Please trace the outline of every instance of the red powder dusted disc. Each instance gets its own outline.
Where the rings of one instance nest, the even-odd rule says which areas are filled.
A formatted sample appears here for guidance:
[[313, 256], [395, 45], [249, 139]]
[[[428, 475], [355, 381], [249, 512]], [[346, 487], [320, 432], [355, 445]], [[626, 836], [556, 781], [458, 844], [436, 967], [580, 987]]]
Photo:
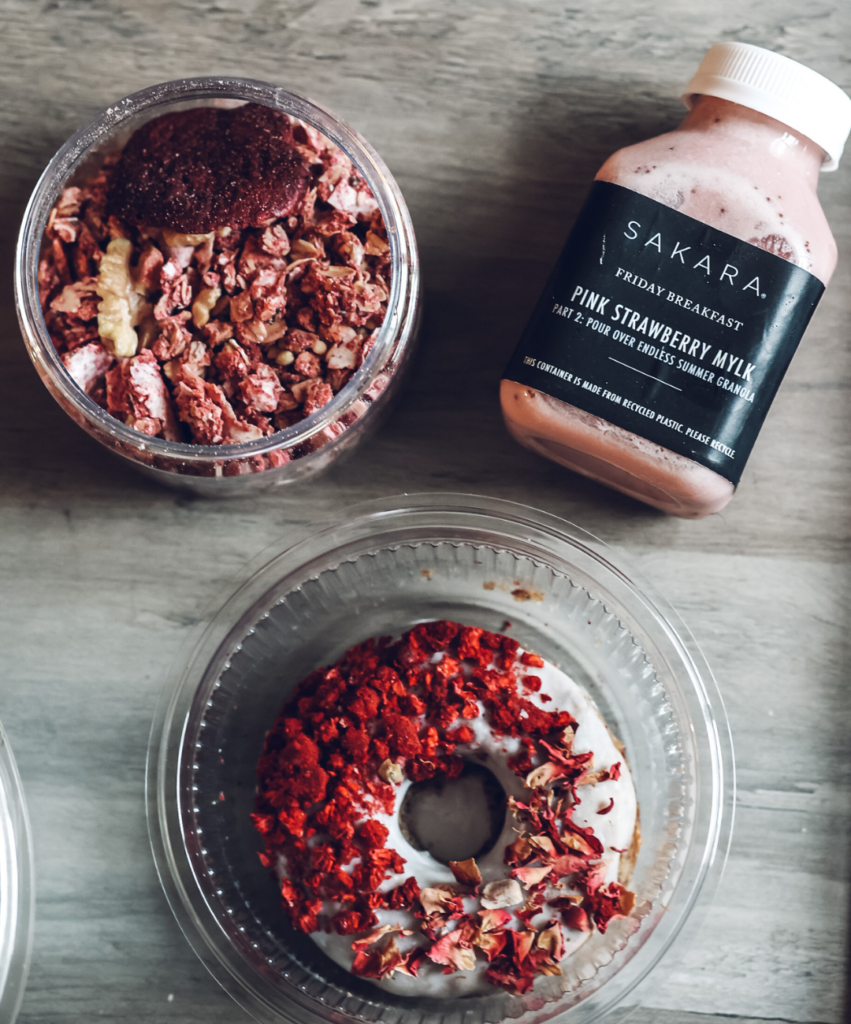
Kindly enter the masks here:
[[109, 212], [135, 226], [158, 226], [185, 233], [205, 233], [225, 225], [234, 228], [259, 227], [271, 218], [287, 216], [299, 207], [307, 188], [310, 173], [294, 144], [291, 122], [282, 111], [252, 103], [233, 109], [200, 107], [155, 118], [136, 131], [122, 152], [110, 189]]

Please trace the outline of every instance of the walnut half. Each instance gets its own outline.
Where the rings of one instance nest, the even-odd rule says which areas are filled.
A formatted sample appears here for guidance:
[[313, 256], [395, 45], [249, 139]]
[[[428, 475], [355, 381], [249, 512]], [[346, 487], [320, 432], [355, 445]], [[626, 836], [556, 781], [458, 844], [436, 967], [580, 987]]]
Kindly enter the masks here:
[[130, 273], [130, 258], [133, 248], [131, 241], [122, 237], [111, 240], [101, 261], [95, 289], [101, 300], [98, 306], [98, 330], [101, 337], [116, 356], [125, 357], [136, 355], [139, 344], [139, 336], [134, 328], [143, 321], [152, 309], [136, 289]]

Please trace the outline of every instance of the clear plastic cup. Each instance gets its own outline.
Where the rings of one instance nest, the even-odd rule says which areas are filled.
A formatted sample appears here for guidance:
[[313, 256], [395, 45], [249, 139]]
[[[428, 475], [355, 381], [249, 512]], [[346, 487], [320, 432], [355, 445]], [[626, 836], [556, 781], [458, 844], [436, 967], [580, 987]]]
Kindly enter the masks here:
[[[550, 515], [514, 503], [465, 495], [437, 494], [388, 499], [351, 510], [349, 516], [295, 543], [272, 549], [255, 562], [222, 608], [197, 628], [163, 693], [149, 741], [147, 788], [151, 842], [161, 882], [184, 933], [213, 976], [257, 1021], [350, 1024], [499, 1024], [507, 1020], [590, 1022], [628, 1005], [636, 988], [694, 925], [719, 881], [731, 836], [734, 784], [731, 741], [724, 707], [707, 664], [677, 614], [643, 582], [614, 563], [612, 553], [588, 534]], [[564, 961], [562, 976], [540, 978], [528, 994], [412, 999], [377, 987], [328, 960], [309, 936], [294, 932], [281, 906], [278, 889], [256, 855], [261, 843], [250, 820], [256, 785], [255, 769], [267, 731], [296, 684], [314, 668], [333, 663], [349, 646], [375, 635], [398, 635], [419, 621], [444, 618], [499, 631], [508, 618], [511, 636], [567, 671], [589, 691], [615, 733], [623, 740], [637, 790], [643, 839], [630, 887], [637, 893], [635, 919], [614, 922]]]
[[5, 731], [0, 724], [0, 1021], [13, 1024], [21, 1004], [30, 964], [34, 916], [34, 887], [32, 842], [22, 786]]
[[[17, 311], [25, 343], [42, 381], [61, 406], [79, 425], [108, 448], [163, 483], [212, 496], [225, 496], [301, 480], [323, 469], [357, 445], [377, 425], [397, 391], [417, 338], [420, 309], [420, 270], [413, 225], [400, 189], [380, 157], [358, 133], [323, 107], [269, 83], [236, 78], [199, 78], [173, 81], [145, 89], [113, 104], [69, 139], [55, 155], [38, 182], [24, 214], [16, 252], [15, 285]], [[62, 189], [86, 178], [97, 168], [105, 155], [121, 148], [140, 125], [162, 114], [204, 105], [231, 107], [247, 102], [261, 103], [308, 122], [333, 141], [350, 157], [376, 197], [385, 223], [392, 256], [392, 280], [386, 315], [377, 340], [356, 374], [329, 403], [299, 423], [267, 437], [236, 444], [210, 446], [173, 442], [147, 436], [121, 422], [95, 403], [69, 376], [46, 330], [38, 296], [37, 271], [48, 216]]]

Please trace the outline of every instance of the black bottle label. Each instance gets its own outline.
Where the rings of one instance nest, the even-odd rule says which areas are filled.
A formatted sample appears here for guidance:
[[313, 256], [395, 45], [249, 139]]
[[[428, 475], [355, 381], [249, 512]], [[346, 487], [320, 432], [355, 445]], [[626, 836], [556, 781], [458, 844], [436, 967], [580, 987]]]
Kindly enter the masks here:
[[627, 188], [607, 182], [595, 182], [504, 376], [562, 400], [699, 463], [737, 483], [773, 399], [825, 286], [814, 276], [781, 256], [788, 243], [775, 233], [759, 240], [774, 252], [740, 240]]

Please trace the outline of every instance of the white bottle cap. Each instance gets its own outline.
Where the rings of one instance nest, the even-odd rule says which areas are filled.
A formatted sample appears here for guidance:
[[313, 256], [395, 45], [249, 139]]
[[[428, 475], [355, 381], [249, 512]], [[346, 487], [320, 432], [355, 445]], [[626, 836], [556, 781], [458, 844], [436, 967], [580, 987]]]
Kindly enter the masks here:
[[691, 109], [695, 95], [702, 94], [714, 96], [749, 107], [777, 120], [816, 143], [826, 154], [822, 170], [836, 170], [851, 127], [851, 98], [839, 87], [826, 78], [795, 60], [751, 44], [729, 42], [713, 45], [708, 51], [683, 95], [684, 104]]

